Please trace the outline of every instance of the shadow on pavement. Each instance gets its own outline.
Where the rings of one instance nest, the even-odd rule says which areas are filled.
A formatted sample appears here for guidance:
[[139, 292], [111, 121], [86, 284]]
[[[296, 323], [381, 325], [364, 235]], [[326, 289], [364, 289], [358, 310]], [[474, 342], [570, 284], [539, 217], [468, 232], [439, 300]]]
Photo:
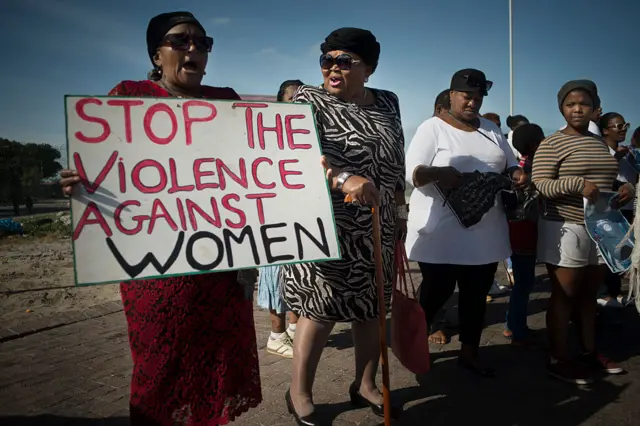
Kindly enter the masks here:
[[[392, 391], [395, 400], [405, 402], [405, 415], [397, 424], [416, 424], [420, 419], [431, 426], [469, 424], [488, 419], [493, 426], [506, 425], [550, 425], [577, 426], [594, 417], [603, 422], [593, 424], [628, 424], [640, 411], [625, 404], [625, 410], [615, 410], [615, 418], [603, 419], [599, 412], [606, 406], [619, 403], [623, 392], [632, 384], [633, 379], [626, 376], [612, 376], [603, 381], [601, 376], [590, 387], [579, 387], [550, 379], [546, 372], [547, 353], [544, 348], [546, 340], [546, 328], [535, 336], [542, 346], [526, 350], [506, 345], [485, 346], [480, 349], [481, 359], [498, 369], [498, 376], [494, 379], [483, 379], [461, 370], [456, 365], [457, 350], [434, 354], [435, 362], [430, 373], [423, 377], [416, 378], [420, 386]], [[598, 322], [598, 349], [617, 362], [631, 361], [629, 366], [633, 371], [639, 367], [634, 359], [640, 352], [640, 318], [634, 309], [622, 309], [617, 312], [623, 318], [619, 325], [613, 326], [605, 321]], [[576, 331], [572, 330], [572, 334], [575, 340]]]
[[0, 425], [7, 426], [93, 426], [129, 426], [129, 417], [97, 418], [77, 418], [52, 415], [30, 416], [18, 416], [0, 417]]
[[[416, 377], [418, 386], [392, 390], [392, 400], [405, 406], [405, 413], [394, 425], [424, 424], [431, 426], [477, 424], [483, 420], [495, 426], [521, 426], [548, 425], [577, 426], [583, 424], [635, 424], [635, 419], [640, 413], [640, 408], [629, 404], [630, 394], [622, 395], [633, 383], [633, 376], [640, 365], [635, 359], [640, 353], [640, 318], [634, 308], [618, 310], [622, 320], [620, 325], [613, 325], [605, 321], [598, 321], [598, 349], [617, 362], [628, 362], [632, 377], [621, 375], [608, 378], [598, 377], [590, 387], [580, 387], [551, 379], [547, 374], [546, 328], [535, 334], [540, 346], [528, 349], [517, 348], [508, 344], [484, 346], [480, 349], [481, 360], [498, 369], [498, 376], [494, 379], [480, 378], [458, 368], [456, 364], [457, 351], [453, 350], [432, 353], [434, 364], [430, 373], [422, 377]], [[319, 407], [332, 419], [352, 409], [347, 402]], [[350, 340], [348, 329], [333, 342], [345, 347]], [[626, 408], [602, 410], [608, 406], [618, 404]], [[574, 346], [576, 331], [572, 330], [573, 340]]]
[[[353, 347], [353, 341], [351, 329], [350, 327], [331, 334], [327, 342], [326, 347], [330, 347], [334, 348], [338, 350], [343, 350], [348, 349]], [[387, 320], [387, 331], [390, 326], [390, 320]]]
[[546, 357], [542, 352], [518, 350], [508, 345], [483, 347], [481, 357], [499, 367], [498, 378], [484, 380], [456, 367], [454, 353], [450, 352], [451, 358], [435, 363], [430, 373], [418, 379], [420, 386], [393, 391], [394, 400], [406, 402], [404, 415], [397, 425], [425, 424], [434, 425], [453, 425], [476, 424], [484, 419], [493, 426], [510, 425], [552, 425], [575, 426], [580, 425], [607, 405], [616, 401], [629, 384], [615, 384], [608, 381], [598, 381], [589, 388], [581, 388], [550, 379], [545, 372]]
[[[441, 322], [450, 338], [458, 335], [458, 309], [457, 307], [458, 295], [457, 291], [450, 299], [443, 310], [436, 315], [436, 321]], [[502, 324], [505, 322], [506, 312], [508, 308], [508, 295], [495, 300], [487, 305], [485, 317], [485, 329], [496, 324]], [[338, 332], [334, 332], [330, 337], [326, 346], [341, 350], [348, 349], [353, 346], [352, 334], [349, 327]], [[532, 298], [528, 305], [528, 314], [531, 316], [546, 311], [548, 303], [548, 298], [546, 297]], [[546, 286], [538, 285], [534, 288], [534, 292], [542, 292], [546, 291]], [[389, 332], [391, 325], [390, 320], [387, 320], [387, 329]], [[387, 342], [390, 342], [390, 335]]]
[[[333, 332], [330, 336], [327, 342], [326, 347], [334, 348], [338, 350], [345, 350], [353, 347], [353, 341], [351, 327], [349, 327], [344, 329], [337, 332]], [[390, 351], [391, 349], [391, 330], [392, 324], [390, 318], [387, 318], [386, 322], [387, 338], [387, 342]]]
[[[550, 286], [547, 275], [538, 271], [536, 278], [536, 283], [532, 291], [532, 296], [528, 306], [528, 314], [531, 316], [546, 311], [548, 303], [548, 294], [545, 294], [550, 291]], [[458, 334], [458, 293], [457, 290], [448, 301], [442, 310], [436, 314], [435, 321], [442, 324], [450, 338]], [[508, 307], [508, 298], [510, 293], [508, 292], [503, 295], [494, 297], [494, 301], [487, 304], [485, 319], [485, 329], [496, 324], [504, 324]], [[350, 349], [353, 345], [350, 327], [331, 335], [327, 343], [327, 347], [332, 347], [339, 350]], [[505, 276], [500, 280], [506, 282], [506, 276], [503, 270], [499, 269], [497, 276]], [[411, 273], [420, 273], [420, 270], [412, 265]], [[391, 329], [389, 320], [387, 323], [387, 330]], [[413, 282], [417, 286], [420, 282]]]

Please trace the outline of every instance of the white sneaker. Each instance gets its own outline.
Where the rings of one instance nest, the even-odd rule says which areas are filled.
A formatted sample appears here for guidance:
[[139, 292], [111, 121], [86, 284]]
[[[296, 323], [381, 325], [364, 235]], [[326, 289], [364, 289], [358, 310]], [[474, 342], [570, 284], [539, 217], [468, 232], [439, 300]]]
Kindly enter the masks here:
[[295, 337], [295, 330], [290, 329], [292, 328], [287, 327], [286, 333], [288, 334], [289, 338], [293, 341]]
[[271, 338], [271, 335], [268, 339], [266, 349], [268, 353], [281, 356], [287, 358], [293, 358], [293, 344], [289, 335], [286, 331], [285, 333], [283, 333], [276, 339]]
[[602, 307], [613, 308], [622, 308], [624, 304], [622, 302], [621, 297], [617, 298], [619, 299], [613, 299], [607, 300], [602, 298], [598, 298], [597, 301], [598, 305]]

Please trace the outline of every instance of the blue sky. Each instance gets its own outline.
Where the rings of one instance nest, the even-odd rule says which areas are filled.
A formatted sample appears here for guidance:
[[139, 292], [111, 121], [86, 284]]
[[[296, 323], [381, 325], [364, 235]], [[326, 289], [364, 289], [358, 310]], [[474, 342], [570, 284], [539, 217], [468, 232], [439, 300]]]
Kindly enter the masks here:
[[[434, 96], [449, 85], [451, 75], [458, 69], [470, 67], [481, 69], [495, 82], [481, 112], [498, 112], [504, 124], [509, 110], [508, 0], [411, 1], [407, 0], [353, 0], [330, 3], [286, 0], [199, 1], [135, 0], [84, 1], [80, 0], [1, 0], [0, 13], [5, 59], [0, 74], [4, 87], [0, 102], [0, 137], [23, 141], [46, 142], [60, 146], [65, 144], [63, 98], [64, 94], [105, 94], [122, 79], [144, 79], [150, 67], [145, 46], [145, 31], [148, 19], [157, 13], [187, 9], [196, 15], [216, 41], [204, 82], [211, 85], [230, 86], [240, 93], [274, 94], [282, 80], [299, 79], [316, 85], [322, 79], [317, 62], [319, 46], [327, 34], [341, 26], [355, 26], [370, 29], [382, 44], [380, 66], [368, 84], [396, 92], [400, 98], [407, 143], [420, 123], [431, 114]], [[640, 2], [612, 0], [604, 4], [594, 1], [514, 0], [515, 84], [515, 112], [523, 114], [549, 132], [564, 124], [556, 105], [556, 92], [567, 79], [590, 78], [597, 82], [605, 111], [621, 112], [634, 128], [640, 125], [640, 106], [633, 95], [640, 87], [637, 80], [640, 70], [637, 25]]]

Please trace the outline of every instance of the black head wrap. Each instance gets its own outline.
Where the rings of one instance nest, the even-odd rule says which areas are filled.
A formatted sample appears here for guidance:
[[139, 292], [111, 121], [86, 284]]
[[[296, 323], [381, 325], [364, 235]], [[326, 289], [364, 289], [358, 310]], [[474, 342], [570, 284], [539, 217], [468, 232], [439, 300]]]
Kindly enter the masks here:
[[153, 64], [153, 59], [160, 44], [169, 30], [177, 25], [187, 23], [195, 25], [200, 28], [202, 32], [206, 35], [205, 29], [195, 17], [194, 15], [188, 12], [181, 11], [177, 12], [164, 13], [154, 17], [150, 20], [147, 28], [146, 37], [148, 54], [151, 61]]
[[541, 127], [536, 124], [528, 123], [518, 127], [513, 131], [512, 144], [517, 151], [526, 156], [532, 157], [535, 153], [536, 150], [539, 145], [545, 138], [544, 132]]
[[587, 92], [590, 96], [592, 98], [594, 110], [600, 107], [600, 99], [598, 95], [597, 87], [593, 81], [589, 80], [574, 80], [568, 82], [564, 84], [558, 93], [557, 99], [559, 108], [562, 112], [562, 105], [565, 99], [569, 93], [575, 90], [582, 90]]
[[342, 50], [353, 53], [361, 57], [364, 62], [371, 67], [374, 72], [377, 67], [380, 54], [380, 46], [375, 37], [370, 31], [357, 28], [345, 27], [334, 31], [326, 37], [325, 41], [321, 46], [321, 50], [323, 54], [327, 53], [334, 50]]
[[597, 109], [601, 107], [601, 101], [598, 94], [597, 93], [597, 88], [596, 91], [594, 102], [594, 109]]

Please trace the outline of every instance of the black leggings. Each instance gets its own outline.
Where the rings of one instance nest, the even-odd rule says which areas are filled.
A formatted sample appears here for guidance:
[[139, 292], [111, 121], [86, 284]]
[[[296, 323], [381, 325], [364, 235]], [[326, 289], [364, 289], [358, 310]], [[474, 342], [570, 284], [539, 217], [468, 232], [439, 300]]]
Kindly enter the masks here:
[[498, 263], [494, 263], [483, 265], [462, 265], [440, 264], [419, 263], [423, 279], [421, 287], [420, 303], [424, 310], [428, 326], [430, 326], [437, 313], [453, 294], [457, 283], [459, 290], [459, 296], [458, 305], [459, 309], [460, 339], [461, 343], [475, 347], [479, 346], [481, 335], [484, 325], [484, 318], [486, 310], [486, 297], [493, 283]]

